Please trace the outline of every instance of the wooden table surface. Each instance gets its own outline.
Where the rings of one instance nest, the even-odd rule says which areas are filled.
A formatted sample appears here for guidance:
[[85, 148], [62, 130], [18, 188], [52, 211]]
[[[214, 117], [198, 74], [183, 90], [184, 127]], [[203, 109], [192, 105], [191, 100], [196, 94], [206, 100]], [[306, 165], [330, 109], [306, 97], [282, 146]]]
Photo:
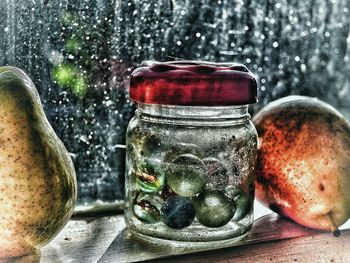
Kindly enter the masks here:
[[[266, 235], [267, 239], [273, 239], [274, 233], [265, 235], [261, 232], [257, 237], [262, 240], [255, 240], [247, 245], [236, 247], [179, 256], [156, 259], [152, 262], [246, 262], [326, 262], [345, 263], [350, 262], [350, 229], [342, 231], [341, 237], [335, 238], [332, 234], [305, 229], [303, 229], [291, 222], [279, 219], [282, 223], [281, 227], [277, 227], [274, 231], [278, 230], [278, 235], [285, 234], [286, 237], [292, 233], [299, 235], [305, 235], [302, 237], [292, 238], [276, 241], [269, 241], [263, 240]], [[41, 254], [31, 256], [6, 262], [24, 262], [32, 263], [36, 262], [49, 263], [71, 263], [122, 262], [129, 262], [121, 253], [111, 256], [106, 253], [116, 237], [121, 235], [125, 226], [122, 215], [116, 215], [85, 219], [72, 219], [59, 235], [51, 242], [41, 250]], [[263, 219], [257, 229], [264, 229], [264, 222]], [[138, 259], [143, 253], [139, 253], [134, 259]]]

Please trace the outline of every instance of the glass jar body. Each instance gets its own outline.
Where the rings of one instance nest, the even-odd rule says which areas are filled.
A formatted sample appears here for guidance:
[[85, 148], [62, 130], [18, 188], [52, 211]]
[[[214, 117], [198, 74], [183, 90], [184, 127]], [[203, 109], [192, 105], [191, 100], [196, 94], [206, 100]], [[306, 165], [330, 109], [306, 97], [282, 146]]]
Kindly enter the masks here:
[[256, 158], [257, 134], [247, 111], [247, 106], [231, 107], [202, 107], [139, 105], [136, 116], [130, 121], [127, 132], [126, 192], [125, 211], [125, 218], [127, 226], [132, 232], [144, 238], [156, 241], [160, 239], [171, 242], [176, 245], [208, 246], [210, 241], [217, 246], [235, 241], [243, 237], [252, 228], [253, 218], [254, 180], [254, 170]]

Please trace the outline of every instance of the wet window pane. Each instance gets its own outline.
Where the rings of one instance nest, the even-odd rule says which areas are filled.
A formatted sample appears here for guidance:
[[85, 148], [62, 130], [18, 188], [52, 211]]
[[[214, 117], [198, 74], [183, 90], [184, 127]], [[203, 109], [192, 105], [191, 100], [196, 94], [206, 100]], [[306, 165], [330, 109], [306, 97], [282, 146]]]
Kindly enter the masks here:
[[10, 64], [23, 68], [35, 82], [42, 98], [46, 113], [55, 130], [71, 153], [78, 175], [80, 204], [86, 204], [98, 200], [109, 202], [122, 199], [123, 186], [125, 129], [134, 109], [128, 98], [127, 90], [129, 73], [143, 60], [149, 59], [166, 60], [180, 59], [205, 60], [223, 62], [232, 61], [246, 64], [259, 78], [259, 101], [254, 111], [272, 100], [291, 94], [299, 94], [319, 97], [338, 108], [349, 117], [350, 105], [350, 2], [346, 0], [325, 1], [321, 0], [294, 1], [272, 0], [259, 1], [205, 0], [196, 1], [174, 0], [96, 0], [92, 1], [44, 0], [6, 0], [0, 2], [0, 65]]

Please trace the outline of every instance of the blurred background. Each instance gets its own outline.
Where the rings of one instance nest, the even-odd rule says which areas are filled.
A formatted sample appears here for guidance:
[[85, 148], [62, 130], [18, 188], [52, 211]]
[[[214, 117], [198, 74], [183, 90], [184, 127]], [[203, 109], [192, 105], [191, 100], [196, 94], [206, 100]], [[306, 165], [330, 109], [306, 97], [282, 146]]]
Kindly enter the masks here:
[[331, 104], [350, 119], [350, 0], [263, 0], [259, 1], [247, 0], [100, 0], [1, 0], [0, 5], [0, 65], [11, 65], [19, 67], [26, 71], [36, 84], [42, 99], [45, 111], [51, 123], [71, 154], [77, 171], [79, 186], [79, 209], [88, 209], [97, 204], [118, 204], [123, 197], [124, 176], [125, 134], [126, 125], [133, 114], [134, 106], [128, 99], [128, 81], [130, 73], [144, 60], [204, 60], [216, 62], [236, 62], [245, 64], [257, 76], [259, 83], [259, 103], [251, 108], [252, 114], [271, 101], [284, 96], [295, 94], [317, 97]]

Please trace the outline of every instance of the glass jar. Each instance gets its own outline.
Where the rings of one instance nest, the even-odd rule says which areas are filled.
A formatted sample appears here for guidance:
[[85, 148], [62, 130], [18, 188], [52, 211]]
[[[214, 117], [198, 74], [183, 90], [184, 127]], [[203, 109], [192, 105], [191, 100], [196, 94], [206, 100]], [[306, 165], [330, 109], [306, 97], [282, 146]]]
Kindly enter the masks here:
[[236, 65], [207, 64], [190, 62], [174, 63], [160, 63], [146, 62], [132, 74], [130, 88], [131, 99], [138, 103], [137, 115], [130, 121], [127, 132], [127, 157], [125, 218], [127, 226], [133, 233], [145, 239], [159, 243], [159, 239], [177, 246], [196, 247], [220, 247], [238, 240], [245, 236], [253, 225], [254, 177], [254, 169], [256, 160], [257, 134], [248, 114], [248, 104], [256, 101], [256, 82], [254, 77], [244, 66]]

